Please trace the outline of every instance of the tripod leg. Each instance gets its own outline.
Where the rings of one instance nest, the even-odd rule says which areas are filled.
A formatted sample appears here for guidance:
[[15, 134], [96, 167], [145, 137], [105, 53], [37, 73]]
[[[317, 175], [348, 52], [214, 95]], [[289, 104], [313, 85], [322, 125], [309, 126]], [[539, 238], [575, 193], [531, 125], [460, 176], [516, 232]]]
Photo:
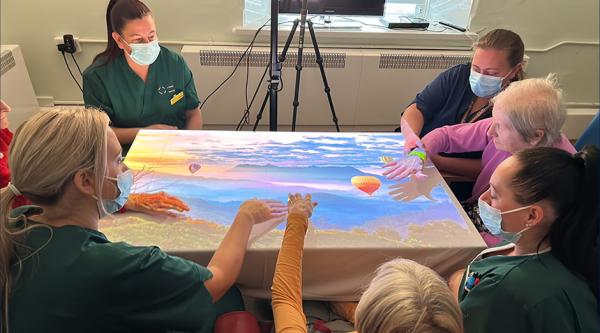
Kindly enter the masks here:
[[296, 124], [297, 114], [299, 103], [299, 97], [300, 83], [302, 67], [302, 61], [304, 44], [305, 28], [307, 12], [307, 0], [303, 0], [302, 5], [300, 24], [299, 42], [297, 59], [296, 68], [295, 66], [296, 72], [295, 85], [293, 105], [292, 126], [292, 131], [295, 131]]
[[338, 120], [331, 95], [331, 91], [326, 75], [323, 64], [323, 59], [321, 55], [316, 37], [314, 30], [312, 21], [308, 20], [308, 26], [312, 41], [313, 45], [315, 51], [316, 61], [319, 67], [324, 86], [324, 90], [326, 93], [334, 124], [337, 132], [341, 132], [338, 124]]
[[300, 20], [295, 18], [294, 22], [283, 49], [282, 48], [282, 52], [279, 57], [279, 63], [281, 63], [285, 62], [287, 53], [294, 36], [298, 26], [298, 24]]
[[266, 94], [259, 112], [257, 115], [255, 123], [253, 127], [253, 131], [256, 131], [258, 125], [262, 117], [263, 112], [269, 99], [270, 93], [270, 87], [269, 90]]

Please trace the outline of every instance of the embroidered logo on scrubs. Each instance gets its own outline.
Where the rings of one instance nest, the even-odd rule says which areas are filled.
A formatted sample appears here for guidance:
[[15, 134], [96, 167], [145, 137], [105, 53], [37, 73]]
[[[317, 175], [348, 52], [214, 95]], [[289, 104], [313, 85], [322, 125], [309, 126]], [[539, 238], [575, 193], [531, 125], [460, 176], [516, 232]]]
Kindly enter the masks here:
[[174, 95], [173, 96], [170, 101], [171, 105], [173, 105], [175, 104], [184, 97], [184, 92], [182, 91]]
[[158, 87], [157, 92], [161, 95], [163, 95], [167, 93], [171, 94], [175, 92], [175, 88], [174, 85], [170, 85], [168, 86], [162, 86]]

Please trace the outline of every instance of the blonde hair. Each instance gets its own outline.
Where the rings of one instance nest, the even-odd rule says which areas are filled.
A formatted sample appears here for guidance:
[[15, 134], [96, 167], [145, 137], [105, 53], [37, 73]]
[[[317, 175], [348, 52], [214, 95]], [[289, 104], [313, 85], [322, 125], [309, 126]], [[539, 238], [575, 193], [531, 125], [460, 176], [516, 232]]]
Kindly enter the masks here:
[[444, 280], [431, 269], [406, 259], [393, 259], [379, 267], [374, 278], [360, 300], [356, 312], [356, 328], [359, 333], [458, 333], [463, 332], [462, 315], [458, 304]]
[[567, 116], [566, 108], [564, 104], [562, 91], [558, 86], [556, 75], [552, 73], [545, 78], [535, 78], [523, 80], [510, 85], [503, 91], [492, 99], [493, 104], [502, 103], [504, 111], [511, 123], [513, 127], [525, 142], [531, 142], [536, 136], [536, 130], [540, 129], [544, 131], [544, 135], [536, 146], [551, 146], [560, 140], [562, 135], [561, 131]]
[[[109, 120], [106, 114], [94, 109], [80, 109], [72, 110], [55, 109], [38, 113], [18, 128], [9, 149], [9, 168], [11, 172], [11, 184], [22, 194], [34, 204], [47, 205], [54, 205], [60, 200], [68, 183], [72, 180], [75, 173], [80, 170], [88, 170], [95, 175], [96, 195], [101, 198], [103, 178], [107, 173], [106, 164], [107, 136]], [[14, 224], [15, 220], [9, 218], [15, 194], [8, 186], [0, 190], [0, 286], [4, 286], [4, 324], [8, 327], [7, 302], [11, 284], [10, 280], [15, 266], [21, 267], [20, 249], [26, 250], [21, 241], [24, 235], [33, 228], [45, 226], [43, 225], [27, 225], [26, 218], [21, 217], [17, 220], [23, 223]]]
[[[478, 39], [473, 45], [474, 48], [479, 49], [491, 49], [506, 52], [507, 60], [508, 64], [513, 68], [523, 62], [524, 54], [525, 50], [523, 41], [519, 35], [512, 31], [503, 29], [494, 29]], [[516, 76], [516, 80], [522, 80], [524, 75], [522, 69]]]

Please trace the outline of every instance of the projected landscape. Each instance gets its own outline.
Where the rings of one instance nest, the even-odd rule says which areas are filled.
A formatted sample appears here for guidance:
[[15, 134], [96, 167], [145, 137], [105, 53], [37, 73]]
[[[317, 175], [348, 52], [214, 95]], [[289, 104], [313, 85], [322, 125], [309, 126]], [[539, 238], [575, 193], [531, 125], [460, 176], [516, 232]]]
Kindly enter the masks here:
[[[101, 222], [101, 230], [113, 241], [125, 240], [138, 245], [157, 245], [166, 250], [214, 249], [219, 243], [243, 201], [252, 198], [274, 199], [286, 202], [288, 193], [310, 193], [319, 204], [312, 218], [306, 242], [307, 247], [325, 248], [332, 247], [419, 247], [440, 246], [473, 242], [474, 228], [463, 219], [441, 184], [435, 185], [427, 196], [421, 195], [407, 202], [395, 200], [390, 194], [390, 186], [397, 184], [382, 177], [383, 156], [396, 159], [402, 157], [402, 136], [398, 134], [341, 133], [228, 132], [210, 131], [141, 131], [127, 156], [126, 163], [136, 174], [135, 192], [152, 192], [165, 191], [180, 198], [190, 206], [190, 212], [178, 217], [165, 217], [140, 214], [120, 214]], [[285, 223], [253, 241], [253, 248], [279, 248]]]

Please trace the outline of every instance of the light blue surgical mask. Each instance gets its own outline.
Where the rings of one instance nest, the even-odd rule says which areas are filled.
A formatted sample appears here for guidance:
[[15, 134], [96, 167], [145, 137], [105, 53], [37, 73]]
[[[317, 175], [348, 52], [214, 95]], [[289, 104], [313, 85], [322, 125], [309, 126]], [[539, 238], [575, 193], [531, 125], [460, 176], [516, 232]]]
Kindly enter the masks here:
[[503, 215], [523, 210], [531, 207], [531, 205], [515, 209], [509, 211], [503, 212], [491, 206], [485, 201], [480, 197], [478, 203], [479, 211], [479, 215], [482, 221], [486, 227], [492, 235], [497, 236], [508, 242], [513, 243], [517, 243], [521, 237], [523, 232], [529, 229], [529, 227], [527, 227], [522, 230], [518, 232], [507, 232], [502, 229], [502, 215]]
[[[134, 179], [133, 174], [130, 169], [118, 175], [116, 178], [110, 177], [105, 177], [105, 178], [116, 181], [116, 186], [119, 191], [119, 195], [114, 199], [102, 199], [102, 204], [107, 214], [112, 214], [118, 211], [123, 208], [126, 203], [132, 187]], [[100, 213], [100, 218], [106, 217], [106, 214], [103, 214], [101, 209], [99, 209]]]
[[122, 37], [122, 39], [132, 50], [130, 56], [133, 61], [139, 65], [145, 66], [150, 65], [155, 62], [159, 55], [160, 51], [160, 47], [157, 39], [154, 40], [148, 43], [140, 43], [128, 44]]
[[487, 98], [492, 97], [499, 93], [502, 89], [502, 83], [505, 77], [499, 77], [488, 75], [484, 75], [475, 71], [472, 68], [471, 71], [469, 80], [472, 91], [475, 95], [482, 98]]

